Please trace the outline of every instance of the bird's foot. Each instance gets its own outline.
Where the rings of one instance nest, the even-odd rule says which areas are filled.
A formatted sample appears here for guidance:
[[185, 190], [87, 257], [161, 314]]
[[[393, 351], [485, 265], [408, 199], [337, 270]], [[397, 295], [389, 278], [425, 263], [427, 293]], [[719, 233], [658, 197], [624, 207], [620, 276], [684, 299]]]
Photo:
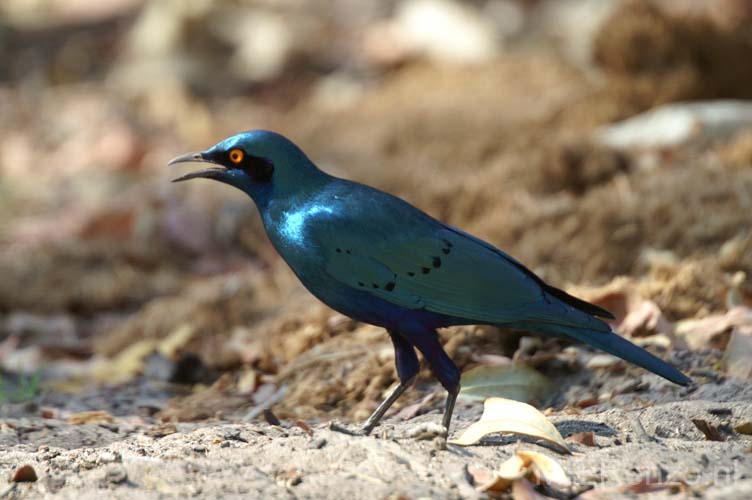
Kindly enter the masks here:
[[341, 433], [352, 436], [366, 436], [370, 434], [371, 429], [366, 429], [365, 427], [359, 428], [355, 428], [352, 426], [333, 421], [329, 423], [329, 429], [333, 431]]

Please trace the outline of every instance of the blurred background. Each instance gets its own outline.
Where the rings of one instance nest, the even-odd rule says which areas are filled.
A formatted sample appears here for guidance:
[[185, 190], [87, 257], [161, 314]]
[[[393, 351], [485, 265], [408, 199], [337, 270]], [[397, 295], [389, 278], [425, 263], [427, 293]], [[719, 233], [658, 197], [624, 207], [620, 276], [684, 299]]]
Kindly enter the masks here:
[[[251, 201], [234, 189], [212, 182], [169, 183], [181, 170], [165, 167], [171, 157], [208, 146], [243, 129], [270, 128], [292, 138], [325, 170], [395, 193], [437, 217], [499, 245], [554, 284], [614, 310], [617, 328], [689, 370], [700, 365], [725, 369], [723, 353], [733, 332], [749, 332], [752, 289], [752, 50], [752, 4], [745, 0], [472, 0], [97, 0], [2, 0], [0, 10], [0, 411], [66, 415], [88, 409], [182, 421], [243, 414], [274, 402], [279, 417], [364, 418], [395, 379], [392, 348], [384, 332], [337, 315], [309, 296], [270, 246]], [[557, 396], [559, 404], [598, 396], [585, 375], [583, 353], [542, 345], [520, 354], [518, 333], [502, 335], [494, 328], [466, 327], [444, 332], [448, 351], [462, 367], [521, 356], [547, 376], [570, 377], [574, 385]], [[440, 406], [438, 390], [425, 370], [421, 384], [399, 403], [405, 406], [427, 392], [423, 406]]]

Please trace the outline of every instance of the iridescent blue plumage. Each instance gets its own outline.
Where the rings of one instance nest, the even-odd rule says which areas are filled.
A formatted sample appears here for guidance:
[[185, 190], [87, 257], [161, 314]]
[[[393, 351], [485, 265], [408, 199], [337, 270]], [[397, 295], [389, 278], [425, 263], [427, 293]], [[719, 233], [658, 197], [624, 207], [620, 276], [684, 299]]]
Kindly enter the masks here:
[[354, 319], [386, 328], [395, 346], [397, 370], [401, 383], [364, 425], [368, 433], [418, 373], [417, 347], [449, 394], [443, 423], [448, 427], [461, 375], [439, 343], [436, 328], [466, 324], [489, 324], [515, 327], [585, 342], [643, 367], [679, 384], [686, 385], [691, 381], [679, 371], [644, 350], [619, 337], [597, 316], [610, 318], [609, 312], [551, 287], [506, 253], [479, 239], [436, 220], [401, 199], [361, 184], [331, 176], [318, 169], [296, 145], [280, 135], [269, 131], [249, 131], [230, 137], [205, 151], [181, 156], [170, 162], [200, 161], [214, 164], [213, 168], [189, 174], [176, 180], [207, 177], [232, 185], [249, 194], [258, 207], [267, 233], [274, 246], [308, 290], [330, 307]]

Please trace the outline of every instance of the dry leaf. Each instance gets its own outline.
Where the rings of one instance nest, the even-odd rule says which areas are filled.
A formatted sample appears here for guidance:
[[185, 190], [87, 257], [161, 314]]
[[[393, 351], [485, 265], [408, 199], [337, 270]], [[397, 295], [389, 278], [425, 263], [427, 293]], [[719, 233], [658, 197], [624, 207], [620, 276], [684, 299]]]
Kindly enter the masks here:
[[735, 327], [752, 328], [752, 309], [741, 306], [729, 310], [724, 314], [711, 315], [701, 319], [691, 319], [678, 322], [675, 328], [676, 335], [684, 339], [690, 349], [698, 350], [710, 347], [721, 349], [725, 349], [729, 341], [729, 334]]
[[529, 476], [535, 481], [545, 483], [555, 488], [566, 488], [571, 486], [571, 482], [561, 466], [553, 459], [541, 453], [531, 451], [517, 450], [514, 455], [504, 462], [500, 466], [491, 478], [481, 476], [482, 484], [477, 488], [481, 491], [505, 491], [515, 482]]
[[484, 437], [490, 434], [501, 433], [508, 433], [526, 436], [545, 441], [558, 447], [564, 452], [569, 453], [569, 449], [561, 435], [555, 427], [545, 416], [532, 406], [517, 401], [501, 398], [489, 398], [484, 403], [484, 411], [479, 421], [472, 424], [456, 439], [450, 441], [450, 443], [466, 446], [476, 444]]
[[634, 305], [630, 305], [627, 315], [618, 327], [618, 331], [623, 335], [631, 337], [648, 335], [654, 333], [665, 333], [672, 332], [673, 328], [671, 324], [665, 317], [656, 303], [650, 300], [643, 300]]
[[662, 349], [668, 350], [672, 347], [673, 343], [671, 338], [665, 334], [659, 333], [646, 337], [639, 337], [631, 339], [634, 344], [644, 348], [649, 347], [656, 347]]
[[10, 479], [11, 482], [33, 482], [37, 481], [37, 476], [35, 471], [31, 465], [26, 464], [20, 467], [14, 471]]
[[462, 374], [462, 382], [459, 397], [472, 400], [484, 400], [490, 397], [502, 397], [525, 402], [543, 399], [548, 391], [550, 385], [547, 379], [537, 371], [529, 367], [512, 365], [498, 366], [478, 366]]
[[615, 366], [616, 364], [621, 362], [621, 358], [607, 354], [596, 354], [591, 356], [585, 365], [587, 369], [591, 370], [598, 369], [609, 369]]
[[97, 382], [115, 384], [129, 381], [143, 370], [144, 359], [156, 349], [158, 345], [157, 341], [153, 339], [143, 339], [132, 343], [112, 359], [105, 360], [95, 365], [93, 372], [93, 376]]
[[72, 425], [77, 425], [97, 423], [113, 423], [113, 418], [111, 414], [105, 411], [86, 411], [72, 414], [68, 418], [68, 423]]
[[704, 434], [707, 440], [714, 441], [725, 441], [725, 439], [720, 433], [717, 427], [705, 420], [701, 419], [692, 419], [693, 424]]
[[686, 484], [679, 482], [666, 482], [662, 483], [652, 482], [646, 478], [634, 483], [622, 486], [598, 488], [582, 493], [578, 498], [584, 500], [592, 500], [609, 499], [627, 494], [639, 494], [659, 492], [668, 490], [672, 494], [678, 493], [684, 491], [686, 494], [688, 489]]
[[153, 438], [157, 439], [176, 433], [178, 430], [175, 424], [169, 422], [154, 426], [146, 430], [145, 434]]
[[752, 327], [748, 326], [744, 329], [738, 327], [733, 330], [723, 358], [723, 362], [726, 373], [734, 377], [745, 379], [752, 379], [752, 363], [749, 362], [752, 357]]
[[594, 438], [594, 432], [579, 432], [569, 436], [568, 439], [586, 446], [592, 447], [596, 446]]
[[512, 364], [513, 360], [506, 356], [495, 354], [472, 354], [471, 359], [475, 362], [485, 366], [507, 366]]
[[498, 470], [496, 472], [497, 476], [508, 484], [517, 479], [524, 477], [529, 471], [524, 458], [517, 453], [514, 455], [500, 465]]
[[196, 332], [195, 328], [187, 324], [183, 324], [172, 331], [168, 336], [161, 340], [161, 341], [157, 347], [158, 352], [168, 359], [174, 359], [176, 353], [190, 341]]
[[612, 313], [615, 317], [614, 323], [620, 324], [627, 315], [630, 309], [630, 305], [636, 295], [635, 286], [631, 279], [625, 276], [621, 276], [614, 279], [608, 284], [595, 288], [579, 287], [566, 290], [572, 294], [607, 310]]
[[293, 424], [301, 429], [310, 437], [314, 436], [313, 435], [313, 431], [308, 424], [303, 421], [299, 420], [298, 420]]
[[566, 488], [571, 486], [571, 481], [561, 466], [557, 461], [550, 457], [541, 453], [533, 451], [520, 450], [516, 452], [516, 456], [522, 459], [526, 468], [531, 472], [537, 480], [556, 488]]
[[521, 479], [514, 481], [512, 487], [512, 497], [516, 500], [543, 500], [552, 498], [537, 492], [529, 481], [521, 477]]
[[467, 470], [468, 474], [472, 477], [473, 483], [479, 491], [502, 491], [509, 485], [506, 485], [502, 488], [497, 488], [496, 484], [499, 476], [493, 472], [486, 469], [472, 466], [468, 466]]
[[258, 377], [256, 371], [252, 368], [248, 368], [241, 373], [238, 378], [237, 385], [237, 389], [238, 393], [244, 395], [248, 395], [252, 394], [255, 390], [257, 386], [258, 381]]
[[752, 421], [745, 421], [735, 426], [734, 429], [737, 433], [747, 435], [752, 435]]

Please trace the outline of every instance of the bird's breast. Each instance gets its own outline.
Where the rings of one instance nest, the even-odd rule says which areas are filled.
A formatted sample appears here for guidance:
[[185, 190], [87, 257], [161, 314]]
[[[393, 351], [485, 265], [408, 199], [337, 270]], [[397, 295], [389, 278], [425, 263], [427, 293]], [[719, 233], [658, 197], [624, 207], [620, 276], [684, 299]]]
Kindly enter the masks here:
[[314, 219], [327, 216], [333, 214], [333, 208], [319, 204], [312, 204], [298, 207], [282, 212], [278, 224], [278, 232], [282, 239], [289, 244], [296, 246], [305, 246], [310, 237], [308, 233]]

